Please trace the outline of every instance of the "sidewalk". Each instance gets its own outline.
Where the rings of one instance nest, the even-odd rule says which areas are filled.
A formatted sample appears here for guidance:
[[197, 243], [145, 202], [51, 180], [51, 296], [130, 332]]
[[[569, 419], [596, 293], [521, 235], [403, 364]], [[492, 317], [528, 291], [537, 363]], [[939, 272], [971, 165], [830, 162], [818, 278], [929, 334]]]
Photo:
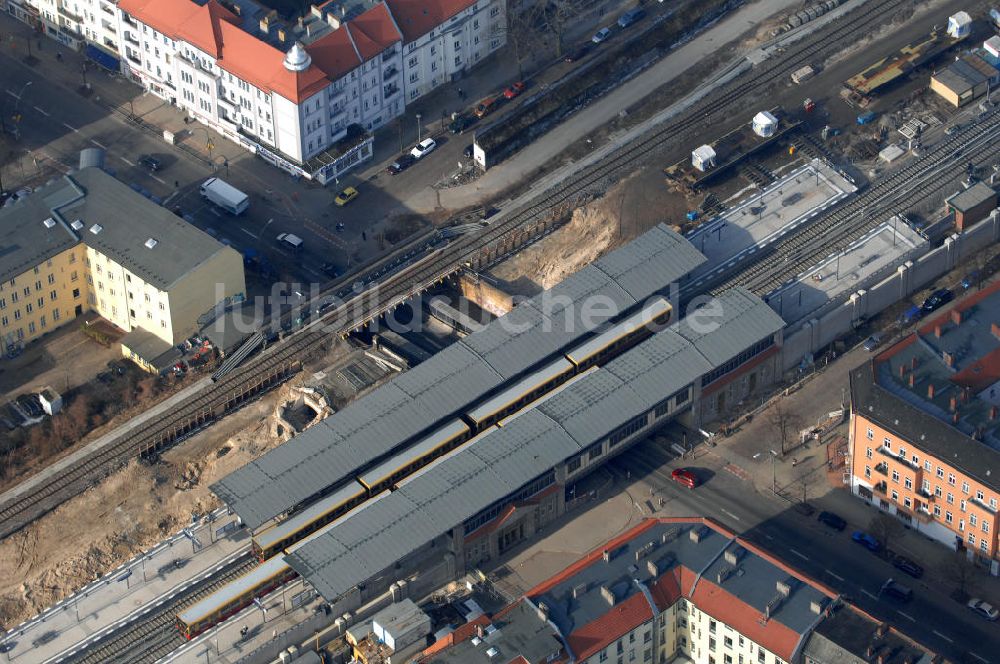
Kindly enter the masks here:
[[[839, 470], [835, 473], [827, 473], [827, 446], [840, 437], [847, 442], [848, 413], [845, 422], [819, 442], [811, 441], [805, 446], [792, 449], [772, 465], [770, 451], [778, 446], [773, 426], [768, 422], [768, 410], [760, 413], [729, 437], [717, 439], [717, 446], [708, 453], [720, 459], [727, 470], [750, 481], [761, 494], [770, 493], [774, 481], [778, 494], [789, 501], [789, 508], [804, 498], [815, 508], [834, 511], [848, 521], [848, 530], [867, 530], [870, 522], [880, 511], [850, 494], [848, 486], [842, 483]], [[781, 406], [803, 418], [803, 427], [813, 424], [827, 413], [840, 408], [842, 398], [849, 402], [850, 395], [846, 393], [849, 372], [871, 358], [870, 353], [857, 346], [812, 377], [802, 388], [780, 399]], [[907, 527], [902, 536], [891, 547], [918, 561], [927, 571], [927, 581], [953, 587], [955, 583], [941, 578], [941, 567], [956, 560], [957, 554], [947, 546]], [[977, 568], [967, 585], [975, 588], [975, 593], [995, 605], [1000, 605], [1000, 578], [990, 576]]]
[[249, 548], [249, 538], [247, 529], [235, 528], [235, 516], [226, 516], [225, 510], [216, 510], [214, 522], [203, 522], [190, 530], [200, 546], [180, 532], [158, 544], [151, 550], [124, 564], [33, 618], [9, 630], [0, 641], [6, 648], [7, 662], [36, 662], [57, 661], [111, 630], [113, 625], [134, 614], [151, 610], [158, 600], [198, 582], [205, 576], [227, 564]]

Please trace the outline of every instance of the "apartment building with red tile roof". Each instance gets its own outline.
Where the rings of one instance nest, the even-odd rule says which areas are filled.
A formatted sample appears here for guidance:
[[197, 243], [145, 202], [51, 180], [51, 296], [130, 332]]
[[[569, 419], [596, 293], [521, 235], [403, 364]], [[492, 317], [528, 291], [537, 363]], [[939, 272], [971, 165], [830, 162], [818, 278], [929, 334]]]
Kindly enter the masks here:
[[[371, 157], [371, 132], [404, 113], [406, 105], [462, 74], [503, 45], [506, 0], [446, 0], [378, 2], [356, 15], [345, 16], [337, 2], [316, 4], [299, 24], [277, 26], [270, 14], [255, 21], [229, 9], [218, 0], [118, 0], [114, 26], [101, 28], [101, 43], [88, 45], [106, 66], [116, 68], [157, 95], [187, 110], [191, 116], [288, 172], [327, 183]], [[99, 34], [85, 15], [73, 34]], [[36, 5], [44, 0], [23, 0]], [[23, 20], [36, 20], [25, 13]]]
[[952, 548], [969, 550], [995, 571], [1000, 568], [1000, 362], [1000, 281], [960, 300], [949, 310], [931, 317], [912, 333], [850, 373], [851, 401], [849, 469], [852, 493], [930, 537]]
[[[648, 519], [578, 560], [563, 571], [532, 588], [527, 594], [486, 621], [480, 616], [474, 629], [461, 628], [424, 651], [420, 664], [456, 664], [516, 661], [517, 643], [536, 643], [523, 634], [534, 634], [544, 647], [530, 646], [522, 658], [530, 664], [552, 661], [591, 664], [626, 662], [660, 663], [682, 658], [700, 662], [777, 664], [806, 661], [806, 651], [814, 662], [854, 661], [858, 652], [881, 656], [883, 664], [929, 664], [933, 655], [912, 640], [842, 602], [835, 592], [705, 517]], [[558, 653], [551, 652], [556, 641], [563, 647]]]

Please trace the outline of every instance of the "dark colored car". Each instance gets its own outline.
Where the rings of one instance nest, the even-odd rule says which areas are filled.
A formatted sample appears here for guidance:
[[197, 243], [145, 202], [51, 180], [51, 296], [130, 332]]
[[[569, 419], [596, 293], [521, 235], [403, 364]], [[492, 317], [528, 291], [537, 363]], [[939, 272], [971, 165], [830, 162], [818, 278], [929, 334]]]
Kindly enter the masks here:
[[323, 273], [327, 276], [331, 278], [336, 278], [339, 276], [339, 272], [336, 267], [335, 263], [325, 263], [320, 268]]
[[890, 577], [882, 586], [880, 590], [881, 594], [898, 601], [907, 602], [911, 600], [913, 596], [913, 592], [909, 587], [897, 582]]
[[870, 551], [873, 552], [878, 552], [881, 548], [881, 543], [873, 536], [862, 531], [854, 531], [852, 534], [852, 540], [862, 545]]
[[915, 562], [901, 555], [896, 555], [892, 561], [893, 566], [899, 569], [905, 573], [915, 578], [921, 578], [924, 571], [922, 567]]
[[460, 114], [451, 121], [448, 126], [449, 131], [453, 134], [460, 134], [462, 133], [476, 122], [478, 118], [477, 117], [464, 114]]
[[463, 151], [463, 156], [467, 158], [472, 158], [474, 154], [474, 144], [469, 144]]
[[398, 159], [388, 166], [386, 170], [389, 174], [394, 175], [400, 173], [410, 167], [414, 163], [416, 162], [416, 158], [407, 153], [408, 154], [401, 155]]
[[840, 516], [834, 513], [826, 511], [821, 511], [818, 517], [818, 520], [825, 525], [838, 531], [842, 531], [846, 528], [847, 522]]
[[920, 308], [926, 313], [932, 312], [951, 301], [955, 295], [948, 289], [940, 289], [933, 292], [929, 297], [925, 299]]
[[162, 162], [151, 155], [143, 155], [138, 160], [138, 164], [143, 167], [152, 172], [159, 171], [162, 167]]
[[586, 44], [572, 51], [565, 56], [564, 60], [567, 62], [575, 62], [581, 59], [588, 54], [591, 48], [590, 44]]

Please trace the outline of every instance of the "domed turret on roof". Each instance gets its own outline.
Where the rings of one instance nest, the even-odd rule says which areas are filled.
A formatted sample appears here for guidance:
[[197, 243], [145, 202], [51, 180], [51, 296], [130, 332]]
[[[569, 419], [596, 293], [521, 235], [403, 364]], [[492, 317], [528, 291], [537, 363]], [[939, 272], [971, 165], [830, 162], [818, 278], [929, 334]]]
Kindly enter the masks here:
[[312, 60], [310, 56], [303, 47], [301, 43], [297, 42], [287, 52], [283, 63], [286, 69], [295, 72], [305, 71], [310, 67]]

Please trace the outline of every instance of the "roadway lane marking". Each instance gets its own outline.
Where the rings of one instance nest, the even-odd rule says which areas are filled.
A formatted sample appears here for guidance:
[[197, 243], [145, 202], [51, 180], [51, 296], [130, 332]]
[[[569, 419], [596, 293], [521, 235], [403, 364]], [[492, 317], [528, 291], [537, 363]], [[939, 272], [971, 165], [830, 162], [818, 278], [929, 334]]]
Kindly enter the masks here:
[[809, 558], [803, 554], [794, 549], [790, 548], [789, 549], [790, 553], [791, 553], [802, 559], [802, 560], [809, 561]]
[[969, 655], [984, 663], [989, 664], [989, 660], [986, 659], [973, 652], [969, 651]]
[[742, 521], [740, 517], [727, 510], [723, 508], [720, 508], [721, 511], [725, 513], [725, 514], [738, 521]]
[[45, 116], [48, 117], [51, 115], [38, 106], [34, 106], [33, 108], [40, 113]]
[[933, 630], [933, 633], [946, 641], [950, 643], [955, 643], [952, 639], [936, 630]]
[[135, 164], [131, 161], [128, 159], [124, 157], [119, 157], [120, 159], [131, 166], [135, 166]]
[[902, 611], [897, 611], [901, 616], [911, 621], [912, 622], [916, 622], [916, 621], [913, 617], [906, 613]]
[[79, 130], [72, 126], [64, 122], [61, 124], [67, 128], [79, 134]]
[[827, 569], [826, 568], [826, 573], [832, 577], [842, 582], [846, 581], [845, 580], [844, 578]]
[[251, 237], [257, 240], [257, 236], [244, 228], [241, 227], [240, 230]]
[[152, 178], [162, 184], [164, 185], [168, 184], [166, 182], [157, 176], [155, 175], [151, 175]]
[[107, 147], [101, 144], [101, 143], [94, 139], [90, 139], [91, 142], [97, 146], [102, 149], [107, 150]]
[[873, 599], [877, 601], [878, 597], [867, 590], [862, 588], [861, 592]]

